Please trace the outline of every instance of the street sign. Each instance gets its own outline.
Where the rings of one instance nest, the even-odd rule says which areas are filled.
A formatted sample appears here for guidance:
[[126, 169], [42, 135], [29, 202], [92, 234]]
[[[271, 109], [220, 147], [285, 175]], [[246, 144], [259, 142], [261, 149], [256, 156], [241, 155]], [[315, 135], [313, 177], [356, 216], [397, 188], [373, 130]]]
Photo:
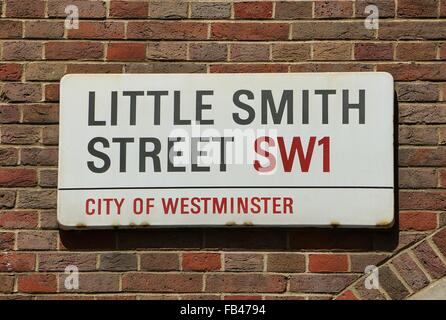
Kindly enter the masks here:
[[61, 82], [58, 201], [58, 222], [64, 228], [92, 227], [97, 228], [165, 226], [223, 226], [227, 225], [379, 227], [391, 226], [394, 214], [394, 169], [393, 78], [386, 72], [365, 72], [359, 73], [220, 74], [186, 74], [66, 75]]

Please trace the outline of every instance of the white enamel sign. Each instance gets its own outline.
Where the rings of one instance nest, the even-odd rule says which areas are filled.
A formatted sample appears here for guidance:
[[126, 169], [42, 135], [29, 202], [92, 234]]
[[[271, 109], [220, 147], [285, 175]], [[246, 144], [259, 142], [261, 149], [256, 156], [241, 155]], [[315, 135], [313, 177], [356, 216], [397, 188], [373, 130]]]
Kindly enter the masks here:
[[94, 227], [99, 228], [165, 226], [222, 226], [226, 225], [380, 227], [392, 225], [394, 213], [393, 123], [393, 78], [387, 73], [364, 73], [237, 74], [180, 74], [66, 75], [61, 82], [58, 217], [59, 224], [66, 228]]

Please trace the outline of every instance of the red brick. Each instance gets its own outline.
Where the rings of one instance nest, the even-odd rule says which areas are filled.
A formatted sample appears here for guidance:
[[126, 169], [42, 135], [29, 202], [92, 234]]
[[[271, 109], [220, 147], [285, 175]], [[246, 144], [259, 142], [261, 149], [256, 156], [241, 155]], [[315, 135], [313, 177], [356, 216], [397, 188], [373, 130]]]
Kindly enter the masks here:
[[45, 45], [45, 58], [48, 60], [102, 60], [104, 53], [104, 47], [102, 43], [95, 42], [77, 41], [71, 41], [69, 42], [47, 42]]
[[369, 64], [349, 63], [338, 63], [328, 62], [326, 63], [316, 63], [294, 64], [290, 65], [290, 72], [366, 72], [373, 71], [373, 65]]
[[282, 23], [225, 23], [213, 23], [211, 26], [211, 38], [219, 40], [288, 40], [288, 35], [289, 25]]
[[368, 5], [374, 5], [378, 7], [379, 13], [379, 18], [395, 17], [395, 1], [383, 0], [356, 0], [355, 5], [356, 12], [355, 16], [363, 18], [368, 16], [372, 13], [368, 10], [365, 10]]
[[0, 65], [0, 81], [13, 81], [20, 80], [22, 75], [22, 65], [18, 64], [10, 63], [3, 63], [1, 64]]
[[188, 292], [201, 292], [203, 285], [203, 277], [201, 274], [191, 273], [173, 274], [165, 273], [167, 274], [159, 273], [125, 273], [122, 278], [122, 287], [124, 291], [133, 292], [173, 292], [177, 293]]
[[136, 22], [132, 21], [128, 23], [127, 30], [127, 37], [130, 39], [165, 40], [203, 40], [207, 39], [208, 30], [208, 26], [206, 23], [198, 22], [184, 22], [164, 21]]
[[122, 1], [111, 1], [110, 3], [109, 16], [115, 18], [146, 18], [148, 15], [148, 2]]
[[0, 168], [0, 187], [27, 187], [36, 186], [37, 180], [37, 174], [35, 169], [31, 169], [19, 168], [21, 169]]
[[248, 293], [256, 293], [260, 292], [271, 293], [280, 293], [285, 291], [287, 282], [286, 277], [281, 275], [259, 274], [209, 274], [206, 278], [206, 291], [209, 292]]
[[[115, 292], [119, 292], [119, 283], [120, 275], [108, 272], [106, 273], [81, 273], [79, 276], [79, 287], [75, 292], [86, 292], [90, 293], [92, 292], [96, 293]], [[71, 292], [74, 291], [70, 289], [66, 289], [64, 284], [67, 276], [68, 275], [64, 274], [59, 277], [59, 290], [63, 292]]]
[[85, 21], [80, 21], [78, 29], [68, 29], [68, 38], [75, 39], [124, 39], [125, 33], [124, 26], [124, 22], [107, 22]]
[[33, 165], [46, 166], [57, 165], [58, 159], [58, 150], [55, 148], [22, 148], [21, 151], [21, 164], [26, 165]]
[[353, 1], [314, 1], [314, 18], [347, 18], [352, 17], [353, 13]]
[[6, 211], [0, 212], [0, 227], [7, 229], [33, 229], [37, 227], [38, 223], [38, 213], [35, 211], [20, 211]]
[[258, 295], [259, 296], [251, 295], [225, 295], [224, 298], [224, 300], [229, 300], [233, 301], [240, 300], [262, 300], [262, 296]]
[[146, 57], [146, 47], [144, 43], [134, 43], [125, 42], [121, 43], [109, 43], [107, 51], [107, 60], [114, 61], [144, 61]]
[[[438, 145], [437, 128], [433, 127], [400, 126], [399, 129], [399, 134], [398, 139], [400, 145]], [[406, 112], [404, 116], [410, 116]], [[416, 183], [415, 181], [412, 182]]]
[[239, 19], [264, 19], [272, 17], [272, 10], [273, 6], [272, 2], [267, 1], [261, 2], [258, 1], [254, 2], [234, 2], [234, 18]]
[[[95, 0], [96, 1], [82, 0], [48, 0], [48, 16], [56, 18], [67, 18], [67, 13], [65, 12], [67, 5], [74, 5], [78, 7], [78, 13], [80, 18], [105, 18], [106, 14], [106, 6], [105, 1]], [[112, 3], [116, 1], [110, 1]]]
[[433, 42], [399, 42], [396, 47], [396, 60], [412, 61], [431, 60], [436, 60], [437, 52], [437, 44]]
[[411, 230], [418, 231], [424, 231], [433, 230], [437, 228], [437, 214], [432, 212], [415, 211], [415, 212], [408, 211], [408, 212], [404, 211], [400, 212], [399, 221], [400, 226], [400, 230], [407, 231]]
[[383, 71], [391, 73], [393, 76], [395, 81], [409, 81], [422, 80], [431, 81], [446, 80], [446, 63], [436, 64], [432, 64], [400, 63], [395, 64], [381, 64], [377, 66], [377, 71]]
[[446, 21], [442, 20], [436, 21], [380, 21], [379, 28], [378, 38], [384, 40], [420, 40], [424, 39], [431, 40], [441, 40], [446, 32]]
[[0, 253], [0, 272], [20, 272], [33, 271], [35, 267], [35, 263], [36, 259], [35, 254], [29, 253], [18, 253], [7, 252], [3, 253]]
[[334, 300], [358, 300], [358, 297], [350, 290], [346, 290], [348, 291], [345, 291]]
[[5, 0], [6, 4], [6, 12], [5, 10], [6, 17], [21, 18], [37, 18], [45, 16], [45, 2], [41, 0], [31, 0], [26, 1], [22, 0]]
[[46, 84], [44, 88], [45, 94], [45, 101], [50, 102], [58, 102], [59, 100], [59, 92], [60, 88], [59, 84]]
[[398, 17], [410, 18], [431, 17], [437, 17], [437, 12], [439, 0], [398, 0], [398, 8], [397, 13]]
[[347, 272], [349, 267], [348, 262], [348, 255], [330, 254], [310, 254], [309, 257], [309, 272]]
[[409, 191], [400, 191], [400, 209], [405, 210], [444, 210], [446, 203], [446, 192], [440, 191], [425, 191], [421, 192]]
[[446, 275], [446, 266], [438, 256], [427, 241], [423, 241], [422, 243], [413, 249], [415, 255], [424, 268], [430, 275], [434, 279], [440, 279]]
[[399, 152], [399, 164], [402, 166], [429, 166], [427, 167], [436, 166], [446, 166], [446, 148], [442, 147], [432, 148], [434, 147], [419, 147], [417, 148], [401, 148]]
[[220, 270], [221, 268], [221, 258], [220, 254], [216, 253], [188, 252], [183, 254], [182, 262], [183, 270], [201, 271], [205, 271]]
[[210, 72], [213, 73], [261, 73], [288, 72], [288, 65], [284, 64], [217, 64], [211, 65]]
[[385, 43], [356, 43], [354, 47], [354, 54], [356, 60], [393, 60], [393, 45]]
[[30, 274], [26, 275], [18, 275], [18, 292], [29, 293], [51, 293], [56, 292], [57, 288], [57, 280], [56, 275], [52, 274]]

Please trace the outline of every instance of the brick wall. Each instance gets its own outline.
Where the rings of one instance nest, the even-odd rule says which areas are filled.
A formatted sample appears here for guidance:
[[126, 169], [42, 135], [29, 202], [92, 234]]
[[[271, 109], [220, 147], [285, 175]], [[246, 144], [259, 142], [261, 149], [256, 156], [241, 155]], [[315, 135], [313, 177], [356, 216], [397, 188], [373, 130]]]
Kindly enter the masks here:
[[[184, 299], [191, 298], [230, 299], [244, 298], [263, 299], [399, 299], [407, 297], [446, 275], [446, 113], [446, 0], [307, 1], [191, 2], [40, 0], [3, 0], [0, 9], [0, 133], [0, 298], [148, 298]], [[107, 231], [59, 231], [57, 225], [56, 210], [59, 80], [66, 73], [301, 72], [306, 71], [387, 71], [394, 75], [398, 99], [399, 161], [399, 212], [395, 226], [391, 230], [295, 229], [254, 228], [113, 230]], [[380, 290], [364, 289], [364, 267], [371, 264], [380, 266]], [[376, 4], [380, 11], [379, 29], [365, 29], [364, 24], [364, 9], [368, 3]], [[81, 270], [79, 290], [71, 291], [64, 287], [66, 265], [75, 265]], [[78, 29], [64, 29], [65, 7], [70, 4], [78, 5], [81, 20]]]

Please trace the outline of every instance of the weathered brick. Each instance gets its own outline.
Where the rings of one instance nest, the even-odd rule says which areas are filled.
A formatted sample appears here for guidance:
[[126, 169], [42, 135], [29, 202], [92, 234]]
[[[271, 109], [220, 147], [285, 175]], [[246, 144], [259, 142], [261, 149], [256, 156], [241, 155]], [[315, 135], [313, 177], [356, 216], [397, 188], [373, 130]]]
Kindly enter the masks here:
[[[446, 123], [446, 106], [439, 104], [430, 105], [428, 104], [403, 104], [403, 103], [399, 105], [399, 123], [416, 124], [441, 124]], [[423, 127], [424, 130], [429, 130], [429, 127]]]
[[272, 272], [305, 272], [306, 268], [306, 260], [305, 255], [301, 254], [287, 253], [272, 253], [267, 255], [267, 271]]
[[124, 39], [125, 33], [124, 27], [124, 23], [115, 21], [111, 22], [87, 21], [79, 21], [79, 29], [68, 29], [68, 38], [73, 39]]
[[291, 277], [290, 282], [290, 286], [289, 290], [292, 292], [313, 293], [335, 293], [340, 291], [350, 285], [353, 281], [357, 279], [356, 275], [347, 274], [343, 275], [339, 275], [335, 274], [331, 275], [323, 275], [299, 274]]
[[13, 63], [4, 63], [0, 64], [0, 81], [16, 81], [21, 79], [22, 73], [22, 65]]
[[177, 19], [186, 18], [188, 15], [188, 3], [182, 1], [175, 0], [171, 1], [154, 1], [150, 2], [149, 11], [149, 18], [173, 19]]
[[44, 187], [57, 187], [57, 178], [58, 180], [57, 170], [41, 170], [39, 173], [39, 186]]
[[398, 17], [410, 18], [431, 17], [437, 17], [437, 12], [439, 0], [398, 0], [397, 13]]
[[221, 258], [220, 254], [216, 253], [198, 252], [187, 252], [183, 254], [182, 260], [182, 264], [183, 270], [198, 271], [204, 271], [221, 270]]
[[351, 60], [351, 56], [352, 56], [351, 52], [352, 48], [350, 43], [342, 43], [318, 42], [313, 44], [313, 60]]
[[443, 228], [443, 229], [434, 235], [432, 239], [434, 243], [443, 255], [445, 258], [446, 256], [446, 228]]
[[44, 126], [42, 130], [42, 143], [45, 145], [57, 145], [58, 143], [58, 132], [59, 134], [58, 126]]
[[37, 180], [37, 173], [35, 169], [19, 168], [0, 168], [0, 187], [29, 187], [36, 186]]
[[446, 203], [446, 192], [438, 191], [417, 191], [401, 191], [399, 199], [400, 209], [407, 210], [444, 210]]
[[18, 193], [17, 208], [43, 209], [51, 209], [56, 207], [56, 190], [20, 190]]
[[422, 39], [433, 40], [442, 39], [444, 34], [446, 33], [446, 22], [439, 20], [437, 21], [380, 21], [379, 25], [378, 38], [384, 40], [424, 40]]
[[14, 290], [14, 279], [15, 279], [14, 275], [10, 275], [2, 274], [0, 276], [0, 293], [12, 293]]
[[6, 5], [6, 9], [5, 11], [6, 17], [19, 18], [41, 18], [45, 16], [45, 2], [41, 0], [24, 1], [22, 0], [5, 0]]
[[140, 22], [132, 21], [128, 23], [127, 32], [127, 36], [129, 39], [172, 40], [202, 40], [207, 39], [208, 27], [206, 23], [198, 22], [185, 22], [163, 21], [150, 21]]
[[394, 273], [388, 266], [384, 266], [379, 269], [379, 275], [380, 279], [379, 280], [380, 285], [387, 293], [392, 299], [402, 299], [408, 296], [409, 292], [403, 284]]
[[3, 101], [20, 102], [38, 102], [42, 100], [42, 90], [40, 84], [22, 83], [7, 83], [3, 85], [1, 90], [0, 95], [3, 99]]
[[144, 43], [132, 43], [126, 42], [118, 43], [114, 42], [109, 44], [107, 50], [107, 60], [114, 61], [144, 61], [146, 57], [146, 47]]
[[0, 272], [20, 272], [33, 271], [35, 267], [35, 263], [36, 259], [35, 254], [31, 253], [22, 253], [6, 252], [4, 253], [0, 253]]
[[312, 1], [300, 1], [296, 2], [284, 1], [276, 2], [275, 11], [275, 18], [280, 19], [304, 19], [311, 18], [313, 9], [312, 8]]
[[55, 250], [57, 247], [57, 233], [50, 231], [20, 231], [17, 236], [17, 246], [19, 250]]
[[48, 60], [99, 60], [103, 58], [104, 54], [104, 47], [102, 43], [96, 42], [77, 41], [63, 42], [51, 42], [53, 41], [45, 43], [45, 58]]
[[15, 210], [13, 211], [4, 211], [0, 212], [0, 227], [7, 229], [33, 229], [37, 227], [38, 223], [38, 214], [36, 211], [22, 210]]
[[231, 292], [235, 293], [240, 292], [240, 293], [244, 292], [255, 293], [259, 292], [272, 293], [280, 293], [286, 291], [286, 277], [281, 275], [263, 274], [211, 274], [206, 277], [206, 292]]
[[21, 164], [26, 165], [45, 165], [43, 166], [57, 165], [58, 159], [58, 150], [55, 148], [23, 148], [20, 153], [21, 157]]
[[348, 256], [339, 254], [309, 254], [309, 272], [347, 272], [349, 267]]
[[2, 127], [1, 136], [1, 142], [4, 144], [32, 144], [38, 142], [40, 139], [40, 129], [35, 127], [19, 125], [14, 125], [10, 126], [6, 126]]
[[64, 272], [67, 267], [73, 265], [77, 267], [81, 271], [92, 271], [96, 270], [96, 253], [58, 253], [54, 252], [52, 253], [38, 253], [38, 268], [40, 272], [48, 272], [59, 271]]
[[0, 148], [0, 165], [7, 166], [13, 166], [18, 164], [18, 149], [14, 148]]
[[201, 292], [203, 285], [203, 276], [199, 274], [193, 273], [169, 274], [151, 273], [125, 273], [122, 278], [122, 286], [123, 290], [131, 292], [173, 292], [177, 293], [188, 292]]
[[125, 66], [125, 72], [128, 73], [207, 73], [207, 68], [206, 64], [192, 63], [182, 63], [160, 62], [152, 62], [154, 63], [138, 64], [130, 64]]
[[396, 47], [396, 60], [412, 61], [431, 60], [435, 60], [437, 55], [437, 44], [433, 42], [399, 42]]
[[120, 271], [137, 270], [137, 258], [136, 254], [132, 253], [117, 253], [111, 252], [113, 253], [105, 253], [100, 255], [100, 264], [99, 269], [105, 271]]
[[19, 122], [20, 118], [20, 111], [18, 106], [9, 104], [9, 105], [5, 104], [1, 104], [3, 105], [0, 105], [0, 123], [4, 124], [11, 123], [15, 123]]
[[296, 64], [290, 65], [290, 72], [364, 72], [373, 71], [373, 65], [369, 64], [361, 63], [362, 64], [356, 63], [338, 63], [328, 62], [326, 63], [314, 63]]
[[187, 60], [187, 43], [165, 42], [153, 42], [149, 43], [148, 42], [147, 55], [148, 60]]
[[[1, 190], [0, 191], [0, 209], [9, 208], [15, 207], [14, 206], [16, 199], [16, 195], [15, 191]], [[0, 246], [1, 248], [1, 244]]]
[[423, 241], [420, 245], [416, 246], [413, 250], [413, 252], [418, 260], [433, 279], [440, 279], [446, 275], [446, 266], [438, 256], [427, 241]]
[[354, 55], [356, 60], [393, 60], [393, 44], [383, 43], [356, 43], [354, 46]]
[[211, 35], [212, 39], [221, 40], [288, 40], [288, 35], [289, 25], [282, 23], [248, 23], [244, 22], [238, 23], [228, 23], [221, 22], [217, 23], [212, 23], [211, 28]]
[[[79, 273], [79, 287], [75, 292], [93, 292], [97, 293], [114, 292], [119, 292], [119, 280], [120, 276], [117, 274], [106, 272], [108, 273]], [[67, 276], [68, 275], [64, 274], [59, 277], [59, 287], [61, 292], [70, 292], [70, 289], [66, 289], [64, 284]]]
[[116, 18], [147, 18], [148, 14], [148, 3], [140, 1], [141, 2], [131, 1], [110, 1], [109, 17]]
[[438, 144], [437, 127], [430, 127], [422, 126], [424, 127], [410, 126], [399, 126], [399, 132], [398, 141], [400, 145], [434, 145]]
[[110, 63], [106, 64], [94, 64], [88, 63], [90, 64], [71, 64], [67, 65], [67, 69], [66, 73], [68, 74], [73, 73], [77, 74], [80, 73], [88, 73], [86, 74], [93, 73], [122, 73], [123, 71], [123, 65], [121, 64], [114, 64]]
[[194, 43], [189, 45], [189, 57], [191, 60], [204, 61], [226, 61], [227, 57], [227, 53], [228, 49], [226, 44], [210, 43]]
[[27, 81], [53, 81], [61, 79], [65, 73], [65, 65], [57, 63], [42, 63], [31, 63], [26, 66], [25, 77]]
[[140, 259], [140, 267], [142, 271], [176, 271], [180, 269], [179, 255], [177, 253], [163, 252], [155, 252], [153, 253], [147, 253], [141, 254]]
[[12, 60], [16, 61], [29, 60], [42, 60], [42, 43], [38, 42], [13, 41], [8, 41], [3, 43], [3, 49], [2, 56], [4, 60]]
[[23, 122], [26, 123], [57, 123], [59, 116], [59, 110], [58, 105], [51, 104], [45, 105], [38, 104], [40, 105], [26, 105], [23, 109]]
[[428, 285], [429, 281], [427, 277], [408, 253], [404, 253], [392, 260], [392, 264], [399, 274], [404, 280], [415, 292], [420, 290]]
[[25, 21], [25, 33], [23, 37], [33, 39], [62, 39], [64, 35], [64, 22], [43, 21], [39, 20], [37, 21]]
[[387, 258], [388, 256], [387, 254], [373, 253], [365, 253], [361, 254], [357, 253], [359, 254], [351, 254], [350, 257], [351, 271], [354, 272], [364, 273], [366, 268], [367, 267], [373, 265], [373, 266], [377, 266]]
[[[78, 13], [80, 18], [104, 18], [106, 15], [106, 1], [94, 0], [96, 1], [82, 0], [48, 0], [48, 16], [56, 18], [67, 18], [66, 7], [70, 5], [75, 5], [78, 9]], [[112, 3], [116, 1], [110, 1]]]
[[241, 271], [246, 272], [259, 271], [263, 271], [263, 254], [247, 253], [225, 253], [224, 258], [224, 271]]
[[287, 72], [288, 70], [288, 65], [284, 64], [236, 64], [238, 65], [230, 64], [217, 64], [211, 65], [210, 72], [213, 73], [266, 73]]
[[40, 220], [39, 218], [40, 224], [40, 228], [46, 230], [51, 230], [56, 229], [58, 228], [57, 215], [55, 210], [42, 210], [40, 213]]
[[270, 49], [268, 44], [256, 44], [258, 43], [252, 44], [239, 43], [235, 44], [231, 44], [230, 49], [230, 60], [235, 61], [268, 61], [270, 57]]
[[58, 102], [59, 100], [59, 95], [60, 87], [58, 83], [54, 84], [46, 84], [44, 88], [45, 94], [45, 101], [50, 102]]
[[369, 10], [365, 10], [368, 6], [373, 5], [378, 8], [378, 13], [380, 18], [386, 18], [395, 16], [395, 1], [383, 0], [355, 0], [355, 16], [363, 18], [368, 16], [373, 13]]
[[401, 148], [399, 152], [399, 164], [402, 166], [428, 166], [426, 167], [435, 166], [444, 166], [446, 163], [446, 148], [442, 147], [436, 147], [438, 148], [430, 147], [419, 147], [417, 148]]
[[304, 44], [298, 43], [273, 43], [272, 46], [272, 60], [277, 61], [302, 61], [309, 60], [311, 55], [311, 45], [303, 43]]
[[419, 189], [426, 188], [435, 188], [437, 185], [437, 173], [435, 169], [431, 169], [405, 168], [399, 168], [399, 188], [412, 188], [416, 189], [421, 188]]
[[256, 1], [254, 2], [235, 2], [233, 6], [234, 6], [234, 18], [239, 19], [266, 19], [272, 17], [273, 6], [272, 2], [268, 1]]
[[10, 20], [2, 19], [0, 22], [0, 38], [3, 39], [17, 39], [22, 37], [22, 33], [23, 25], [22, 21]]
[[431, 83], [420, 83], [412, 82], [414, 83], [408, 82], [410, 83], [401, 83], [397, 84], [396, 89], [399, 101], [404, 102], [434, 102], [438, 101], [439, 97], [439, 88], [437, 84]]
[[342, 39], [351, 40], [373, 39], [375, 35], [375, 29], [365, 29], [362, 22], [338, 21], [303, 21], [293, 23], [292, 36], [292, 40], [340, 40]]
[[314, 1], [314, 18], [347, 18], [352, 17], [353, 13], [353, 1]]
[[222, 2], [221, 3], [217, 2], [193, 2], [189, 5], [191, 5], [191, 18], [204, 19], [223, 19], [230, 18], [231, 14], [231, 4]]
[[391, 73], [396, 81], [411, 81], [420, 80], [431, 81], [446, 80], [446, 64], [432, 64], [402, 63], [395, 64], [381, 64], [377, 66], [377, 71], [383, 71]]

